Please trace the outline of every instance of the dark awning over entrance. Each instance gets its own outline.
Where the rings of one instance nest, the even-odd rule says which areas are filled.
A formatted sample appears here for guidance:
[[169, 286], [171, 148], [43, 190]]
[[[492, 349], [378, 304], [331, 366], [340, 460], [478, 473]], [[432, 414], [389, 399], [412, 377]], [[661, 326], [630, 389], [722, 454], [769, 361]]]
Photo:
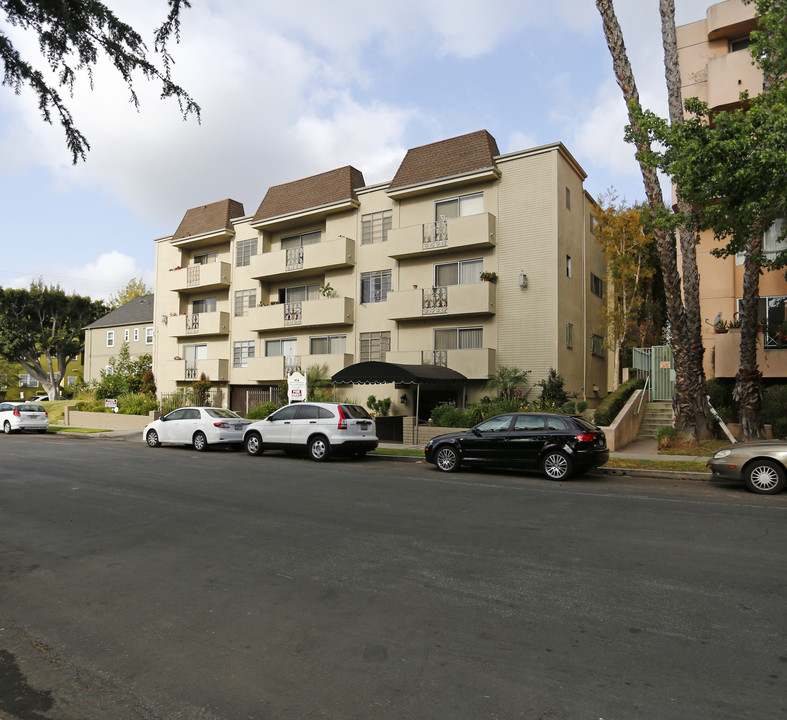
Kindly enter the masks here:
[[408, 384], [452, 384], [459, 385], [467, 382], [467, 378], [460, 373], [445, 367], [430, 365], [407, 365], [373, 361], [355, 363], [332, 375], [332, 381], [336, 383], [371, 384], [387, 383]]

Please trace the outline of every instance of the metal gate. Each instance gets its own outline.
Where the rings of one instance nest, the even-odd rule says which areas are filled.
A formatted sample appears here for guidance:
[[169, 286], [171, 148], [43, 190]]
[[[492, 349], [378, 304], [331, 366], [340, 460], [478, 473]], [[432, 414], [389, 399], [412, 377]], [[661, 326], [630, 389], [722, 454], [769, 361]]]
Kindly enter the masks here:
[[674, 394], [675, 377], [674, 360], [671, 348], [667, 346], [656, 346], [649, 348], [633, 348], [633, 368], [636, 372], [638, 377], [649, 377], [650, 400], [655, 401], [672, 401]]

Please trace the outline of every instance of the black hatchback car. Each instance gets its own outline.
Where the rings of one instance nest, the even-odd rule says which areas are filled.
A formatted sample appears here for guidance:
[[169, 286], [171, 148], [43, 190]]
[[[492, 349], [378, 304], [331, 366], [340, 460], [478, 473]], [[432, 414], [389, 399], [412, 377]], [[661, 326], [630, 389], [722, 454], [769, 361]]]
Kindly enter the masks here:
[[603, 431], [580, 417], [545, 413], [508, 413], [489, 418], [471, 429], [443, 435], [431, 439], [425, 448], [425, 459], [444, 472], [457, 472], [462, 464], [483, 464], [503, 466], [516, 466], [539, 470], [550, 480], [564, 480], [605, 464], [610, 457]]

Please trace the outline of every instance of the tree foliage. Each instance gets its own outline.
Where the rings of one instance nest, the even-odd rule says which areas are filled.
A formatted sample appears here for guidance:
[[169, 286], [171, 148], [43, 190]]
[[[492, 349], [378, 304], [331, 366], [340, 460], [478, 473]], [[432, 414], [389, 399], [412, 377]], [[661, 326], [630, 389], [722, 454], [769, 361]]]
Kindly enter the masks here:
[[594, 237], [603, 249], [607, 266], [608, 288], [608, 301], [603, 311], [613, 352], [616, 388], [620, 377], [621, 355], [635, 346], [643, 346], [654, 342], [663, 322], [661, 315], [661, 270], [648, 208], [643, 205], [629, 205], [620, 201], [614, 190], [609, 190], [592, 210], [595, 221]]
[[138, 108], [139, 100], [134, 88], [134, 74], [141, 72], [145, 79], [160, 83], [162, 98], [176, 98], [184, 119], [190, 114], [200, 117], [200, 108], [184, 89], [173, 82], [171, 74], [173, 59], [168, 50], [168, 43], [173, 37], [179, 42], [181, 10], [190, 7], [189, 0], [167, 0], [169, 9], [166, 17], [154, 33], [153, 53], [159, 56], [160, 67], [155, 64], [141, 35], [99, 0], [64, 0], [60, 2], [48, 2], [44, 0], [0, 0], [0, 8], [10, 25], [35, 35], [46, 66], [41, 67], [21, 54], [8, 35], [0, 31], [0, 58], [4, 71], [2, 84], [11, 87], [18, 95], [26, 86], [36, 94], [39, 110], [44, 120], [51, 124], [55, 116], [64, 130], [67, 145], [74, 163], [85, 158], [90, 146], [86, 138], [77, 128], [73, 117], [61, 95], [61, 89], [73, 95], [74, 82], [80, 73], [86, 73], [92, 84], [93, 70], [102, 55], [110, 61], [128, 87], [133, 104]]
[[[142, 392], [145, 381], [145, 377], [152, 369], [152, 355], [144, 354], [135, 359], [131, 357], [128, 342], [124, 342], [121, 346], [117, 356], [110, 358], [107, 368], [101, 371], [101, 378], [95, 393], [96, 399], [116, 398], [128, 394], [137, 394]], [[155, 385], [153, 390], [155, 394]]]
[[76, 295], [68, 295], [58, 286], [45, 286], [41, 280], [32, 283], [30, 289], [0, 289], [0, 354], [9, 360], [19, 362], [25, 371], [37, 379], [46, 390], [51, 399], [59, 399], [59, 385], [69, 362], [77, 358], [84, 348], [84, 328], [107, 312], [102, 302]]
[[111, 296], [107, 302], [107, 306], [112, 310], [116, 309], [136, 298], [153, 293], [152, 289], [148, 288], [141, 277], [139, 278], [131, 278], [124, 287], [118, 290], [115, 294]]

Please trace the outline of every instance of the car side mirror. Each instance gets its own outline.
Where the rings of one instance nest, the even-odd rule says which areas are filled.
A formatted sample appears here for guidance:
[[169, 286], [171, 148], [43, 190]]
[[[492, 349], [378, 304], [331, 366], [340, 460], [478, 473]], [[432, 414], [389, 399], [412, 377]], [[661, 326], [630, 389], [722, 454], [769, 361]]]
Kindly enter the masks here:
[[473, 427], [472, 430], [473, 434], [477, 436], [481, 436], [481, 432], [477, 427]]

